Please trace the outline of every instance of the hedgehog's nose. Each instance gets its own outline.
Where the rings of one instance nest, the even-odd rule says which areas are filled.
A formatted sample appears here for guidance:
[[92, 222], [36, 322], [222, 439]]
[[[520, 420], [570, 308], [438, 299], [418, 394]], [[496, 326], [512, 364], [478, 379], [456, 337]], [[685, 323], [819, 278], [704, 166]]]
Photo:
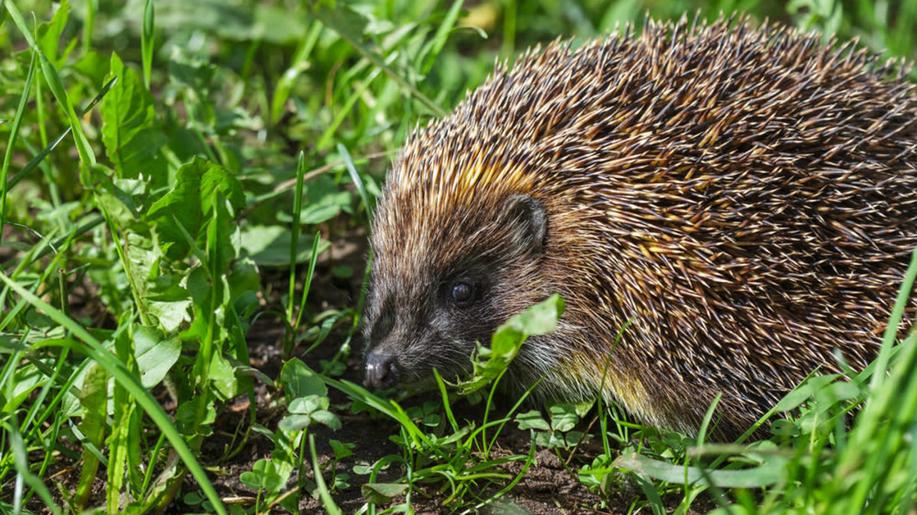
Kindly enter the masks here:
[[397, 382], [398, 368], [394, 355], [389, 353], [377, 351], [371, 351], [366, 359], [364, 386], [375, 388], [384, 388], [392, 386]]

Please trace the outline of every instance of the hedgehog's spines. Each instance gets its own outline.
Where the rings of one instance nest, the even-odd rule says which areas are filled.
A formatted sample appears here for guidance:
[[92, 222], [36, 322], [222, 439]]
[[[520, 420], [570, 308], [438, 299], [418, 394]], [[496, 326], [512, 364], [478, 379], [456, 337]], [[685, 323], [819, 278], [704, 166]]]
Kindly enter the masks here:
[[[523, 382], [546, 374], [542, 394], [583, 395], [611, 355], [607, 393], [652, 422], [685, 428], [698, 421], [716, 392], [724, 393], [723, 407], [735, 425], [760, 412], [815, 367], [835, 368], [832, 349], [840, 347], [849, 363], [862, 367], [874, 352], [908, 254], [917, 241], [917, 86], [905, 82], [908, 65], [894, 59], [882, 60], [850, 43], [824, 47], [819, 37], [765, 22], [757, 27], [745, 16], [703, 21], [699, 14], [670, 24], [644, 19], [639, 37], [631, 23], [606, 39], [574, 47], [571, 40], [556, 40], [494, 73], [447, 117], [413, 133], [396, 161], [380, 205], [373, 245], [384, 250], [380, 270], [406, 280], [426, 276], [432, 263], [450, 262], [468, 251], [464, 243], [483, 234], [474, 224], [512, 195], [528, 195], [544, 204], [549, 220], [542, 281], [529, 289], [561, 290], [569, 311], [557, 335], [528, 343], [513, 374]], [[614, 350], [608, 339], [630, 318], [635, 323]]]

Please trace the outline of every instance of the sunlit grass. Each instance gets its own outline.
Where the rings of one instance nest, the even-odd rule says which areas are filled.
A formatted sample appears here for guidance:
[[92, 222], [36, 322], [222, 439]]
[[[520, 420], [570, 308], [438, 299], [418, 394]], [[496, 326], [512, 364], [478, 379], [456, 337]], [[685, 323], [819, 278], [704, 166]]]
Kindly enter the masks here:
[[[542, 326], [513, 321], [516, 338], [479, 349], [472, 378], [453, 386], [437, 375], [423, 396], [387, 398], [349, 381], [371, 261], [362, 247], [349, 262], [337, 248], [365, 238], [389, 161], [412, 128], [446, 112], [485, 78], [498, 57], [511, 59], [530, 45], [563, 36], [585, 41], [628, 21], [640, 25], [646, 13], [662, 18], [741, 12], [847, 39], [853, 36], [887, 57], [917, 58], [917, 2], [715, 0], [619, 1], [348, 2], [57, 2], [8, 0], [0, 7], [0, 337], [0, 512], [185, 511], [260, 513], [307, 510], [411, 511], [420, 502], [434, 502], [454, 511], [479, 510], [514, 496], [542, 450], [557, 457], [566, 476], [592, 491], [591, 508], [660, 513], [719, 507], [722, 513], [908, 513], [914, 511], [917, 464], [912, 444], [917, 432], [917, 352], [913, 335], [903, 342], [894, 341], [917, 268], [908, 269], [879, 358], [869, 369], [844, 376], [814, 376], [780, 403], [760, 422], [774, 431], [766, 440], [724, 443], [645, 428], [602, 399], [535, 410], [518, 398], [496, 403], [505, 367], [528, 334], [549, 329], [563, 307], [556, 297], [530, 311]], [[379, 431], [365, 438], [342, 437], [349, 423]], [[501, 445], [512, 431], [528, 438], [523, 446]], [[367, 448], [388, 441], [394, 450], [377, 457]], [[331, 295], [336, 283], [347, 295]]]

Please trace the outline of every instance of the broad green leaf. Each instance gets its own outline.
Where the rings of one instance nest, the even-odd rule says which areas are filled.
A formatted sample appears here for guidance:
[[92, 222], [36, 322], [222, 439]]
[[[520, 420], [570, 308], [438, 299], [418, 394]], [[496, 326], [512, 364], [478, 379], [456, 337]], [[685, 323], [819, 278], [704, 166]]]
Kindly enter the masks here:
[[178, 259], [187, 255], [190, 250], [189, 244], [177, 222], [195, 240], [200, 238], [209, 221], [217, 194], [230, 203], [236, 214], [244, 204], [244, 198], [240, 184], [229, 172], [219, 165], [200, 158], [195, 158], [177, 170], [175, 186], [151, 206], [147, 214], [147, 219], [153, 222], [164, 250], [171, 258]]
[[359, 462], [353, 466], [351, 470], [358, 475], [368, 475], [372, 473], [373, 467], [369, 463], [365, 462]]
[[559, 295], [555, 294], [547, 299], [539, 303], [532, 306], [521, 313], [511, 318], [497, 329], [497, 335], [502, 329], [509, 328], [513, 328], [528, 336], [536, 336], [550, 333], [556, 328], [558, 321], [564, 310], [564, 303]]
[[60, 66], [62, 60], [58, 58], [58, 50], [63, 32], [68, 20], [70, 11], [70, 5], [68, 0], [62, 0], [59, 5], [51, 20], [46, 23], [42, 23], [39, 28], [37, 41], [45, 56], [56, 66]]
[[209, 377], [220, 399], [225, 400], [230, 399], [236, 395], [238, 388], [237, 380], [235, 376], [235, 370], [228, 360], [218, 353], [214, 353], [209, 372]]
[[573, 404], [573, 410], [579, 417], [581, 419], [587, 415], [592, 408], [596, 403], [595, 399], [590, 399], [584, 401]]
[[340, 31], [357, 37], [361, 37], [366, 33], [366, 29], [369, 22], [366, 16], [356, 10], [347, 3], [343, 2], [330, 2], [318, 0], [309, 2], [310, 6], [315, 13], [321, 15], [323, 23], [332, 26], [335, 31]]
[[[212, 214], [207, 227], [206, 236], [207, 265], [210, 271], [211, 278], [220, 278], [218, 286], [222, 288], [223, 277], [229, 270], [230, 266], [236, 255], [236, 250], [233, 245], [232, 238], [233, 232], [233, 221], [223, 197], [219, 192], [215, 192]], [[221, 305], [225, 307], [230, 298], [224, 294]]]
[[472, 377], [457, 384], [460, 391], [464, 396], [474, 393], [498, 378], [506, 369], [518, 353], [522, 345], [530, 335], [542, 335], [554, 330], [565, 306], [559, 295], [555, 294], [545, 300], [512, 317], [498, 328], [492, 337], [490, 348], [478, 345], [472, 362], [473, 368]]
[[192, 9], [188, 8], [188, 4], [180, 0], [156, 0], [156, 26], [169, 31], [195, 31], [199, 30], [229, 41], [256, 41], [281, 45], [292, 45], [302, 37], [306, 30], [304, 17], [290, 10], [289, 6], [282, 4], [262, 3], [246, 4], [242, 2], [228, 2], [224, 0], [196, 0]]
[[222, 310], [212, 311], [210, 301], [212, 290], [207, 271], [202, 267], [195, 267], [186, 278], [186, 286], [192, 300], [192, 310], [193, 314], [190, 327], [181, 333], [181, 339], [186, 340], [199, 340], [205, 338], [210, 318], [217, 318], [216, 323], [222, 323]]
[[318, 202], [312, 203], [303, 208], [301, 213], [300, 222], [305, 225], [316, 225], [325, 222], [334, 218], [340, 214], [344, 206], [350, 207], [350, 194], [347, 192], [340, 192], [322, 197]]
[[315, 395], [322, 397], [327, 397], [327, 388], [321, 378], [299, 359], [295, 358], [290, 360], [282, 367], [280, 379], [288, 402], [292, 403], [294, 399]]
[[[13, 292], [24, 302], [34, 307], [30, 312], [41, 313], [55, 322], [61, 331], [67, 330], [86, 345], [79, 345], [79, 351], [92, 361], [102, 366], [137, 402], [164, 435], [171, 447], [187, 468], [194, 480], [206, 494], [213, 509], [219, 513], [227, 513], [220, 498], [216, 492], [206, 473], [197, 460], [194, 453], [188, 445], [188, 434], [179, 432], [160, 404], [141, 383], [136, 373], [128, 368], [120, 356], [116, 356], [83, 326], [30, 291], [19, 282], [0, 272], [0, 279], [11, 294]], [[6, 2], [5, 5], [10, 12], [16, 11], [16, 23], [25, 26], [25, 22], [13, 6], [13, 2]], [[92, 154], [86, 154], [84, 149], [80, 153], [88, 157], [81, 164], [91, 164]], [[131, 311], [120, 312], [125, 321], [130, 319]], [[78, 121], [70, 127], [75, 131], [79, 130]], [[29, 45], [36, 48], [32, 40]]]
[[[97, 364], [92, 364], [86, 374], [81, 391], [82, 419], [78, 427], [87, 440], [98, 448], [102, 446], [106, 428], [108, 390], [107, 386], [109, 375], [105, 368]], [[99, 459], [84, 446], [82, 455], [80, 475], [73, 504], [81, 508], [85, 506], [89, 498], [99, 465]]]
[[314, 412], [310, 415], [313, 419], [313, 420], [326, 426], [333, 430], [339, 430], [342, 426], [340, 419], [333, 413], [327, 410], [319, 410]]
[[[180, 285], [182, 278], [172, 275], [162, 275], [162, 268], [169, 260], [163, 255], [163, 250], [157, 243], [157, 235], [150, 231], [150, 227], [141, 221], [129, 224], [131, 229], [126, 236], [127, 249], [126, 254], [134, 279], [134, 284], [143, 300], [148, 312], [150, 324], [167, 333], [174, 333], [185, 322], [189, 319], [188, 308], [191, 303], [189, 291]], [[111, 295], [117, 295], [116, 291]]]
[[170, 333], [177, 331], [189, 318], [188, 308], [192, 305], [190, 300], [176, 301], [156, 301], [151, 298], [148, 304], [149, 312], [156, 321], [161, 329]]
[[[291, 235], [289, 229], [279, 226], [248, 226], [241, 233], [241, 246], [258, 266], [271, 267], [285, 267], [290, 265], [290, 257]], [[296, 264], [304, 263], [310, 261], [314, 237], [310, 236], [299, 236], [297, 244]], [[330, 247], [330, 243], [325, 240], [320, 240], [317, 253], [321, 254]]]
[[141, 382], [145, 388], [151, 388], [161, 382], [180, 356], [181, 350], [181, 343], [175, 338], [164, 338], [161, 332], [153, 328], [141, 326], [134, 331], [134, 351], [137, 364], [141, 377]]
[[[313, 225], [325, 222], [337, 216], [343, 212], [352, 213], [352, 193], [339, 187], [329, 175], [321, 175], [304, 184], [304, 196], [300, 214], [300, 224]], [[286, 223], [292, 221], [292, 216], [288, 213], [279, 213], [278, 221]]]
[[[92, 84], [100, 84], [105, 83], [105, 79], [110, 70], [110, 59], [106, 58], [107, 54], [103, 56], [100, 51], [90, 50], [80, 56], [71, 66], [81, 74], [86, 76]], [[110, 86], [106, 91], [110, 93]]]
[[404, 494], [407, 490], [409, 485], [401, 483], [367, 483], [362, 485], [361, 489], [363, 496], [367, 501], [379, 504], [389, 502], [394, 498]]
[[[171, 209], [179, 209], [172, 212], [172, 216], [181, 217], [187, 228], [191, 228], [202, 225], [196, 222], [199, 218], [201, 213], [205, 213], [211, 210], [213, 202], [213, 193], [219, 191], [225, 198], [229, 200], [234, 209], [240, 209], [244, 203], [244, 198], [241, 187], [236, 179], [220, 165], [198, 157], [181, 166], [176, 173], [176, 183], [173, 189], [153, 204], [150, 208], [148, 216], [152, 218], [162, 215]], [[193, 215], [187, 219], [185, 215]], [[190, 203], [183, 206], [183, 202]]]
[[579, 417], [573, 404], [555, 404], [549, 408], [551, 423], [551, 429], [560, 432], [566, 432], [572, 430], [579, 421]]
[[349, 457], [353, 455], [353, 450], [356, 446], [355, 444], [342, 442], [335, 439], [329, 439], [328, 443], [334, 453], [335, 459], [340, 460]]
[[168, 179], [166, 163], [160, 151], [167, 140], [157, 119], [153, 98], [134, 70], [124, 66], [118, 55], [112, 53], [109, 77], [118, 79], [101, 103], [100, 110], [102, 122], [102, 138], [108, 157], [112, 162], [119, 177], [130, 178], [144, 177], [154, 187], [166, 186]]
[[271, 493], [277, 492], [285, 486], [293, 469], [293, 465], [286, 462], [269, 459], [261, 459], [254, 463], [251, 471], [243, 472], [239, 477], [240, 481], [251, 488], [259, 490], [264, 490]]
[[96, 198], [98, 203], [105, 208], [109, 217], [120, 226], [126, 227], [135, 222], [146, 194], [147, 182], [136, 179], [121, 179], [115, 176], [110, 169], [101, 165], [96, 165], [90, 172], [93, 182], [96, 186]]
[[312, 417], [307, 414], [292, 414], [284, 417], [278, 424], [279, 429], [289, 432], [300, 431], [310, 426], [312, 422]]
[[200, 504], [206, 499], [196, 492], [192, 491], [187, 493], [182, 496], [182, 501], [186, 504], [193, 506], [195, 506]]
[[327, 409], [329, 405], [329, 397], [312, 394], [314, 395], [308, 395], [294, 399], [289, 403], [288, 412], [296, 414], [310, 414], [321, 409]]
[[[108, 438], [108, 450], [106, 500], [106, 507], [108, 512], [118, 512], [121, 504], [121, 493], [128, 478], [131, 484], [139, 484], [141, 445], [140, 417], [136, 416], [136, 404], [122, 386], [115, 382], [110, 402], [112, 408], [111, 419], [111, 434]], [[115, 341], [115, 351], [121, 362], [130, 362], [135, 355], [128, 331], [122, 331]]]
[[491, 350], [495, 355], [511, 357], [515, 355], [524, 340], [531, 336], [546, 334], [554, 330], [563, 311], [564, 304], [560, 296], [555, 294], [543, 301], [510, 318], [507, 322], [498, 327], [491, 340]]
[[192, 397], [185, 402], [180, 403], [177, 410], [175, 418], [176, 425], [186, 437], [208, 436], [212, 434], [212, 425], [216, 419], [217, 413], [215, 401], [210, 400], [204, 409], [205, 412], [202, 419], [198, 418], [197, 408], [199, 407], [200, 397]]
[[539, 411], [535, 410], [531, 410], [526, 412], [518, 414], [515, 419], [520, 430], [524, 430], [533, 429], [539, 431], [548, 431], [552, 428], [544, 419]]
[[[246, 307], [259, 308], [258, 300], [254, 295], [261, 290], [261, 277], [257, 265], [250, 259], [244, 258], [234, 260], [228, 279], [231, 300], [235, 303], [237, 310], [240, 314], [244, 314]], [[253, 303], [255, 306], [248, 306]]]

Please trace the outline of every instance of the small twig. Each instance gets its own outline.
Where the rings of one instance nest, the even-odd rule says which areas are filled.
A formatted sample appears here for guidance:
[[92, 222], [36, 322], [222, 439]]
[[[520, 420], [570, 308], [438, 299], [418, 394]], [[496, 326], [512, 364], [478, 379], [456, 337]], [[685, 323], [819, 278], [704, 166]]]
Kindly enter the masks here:
[[256, 499], [255, 497], [247, 496], [232, 496], [228, 497], [223, 497], [222, 500], [224, 504], [229, 505], [250, 505], [255, 503]]
[[574, 447], [571, 451], [564, 463], [564, 468], [567, 469], [568, 468], [580, 445], [585, 439], [586, 435], [590, 433], [595, 423], [598, 419], [598, 415], [595, 415], [585, 429], [583, 433], [583, 437], [576, 443]]
[[273, 507], [277, 505], [287, 498], [301, 490], [298, 486], [288, 490], [279, 496], [267, 506], [269, 512]]

